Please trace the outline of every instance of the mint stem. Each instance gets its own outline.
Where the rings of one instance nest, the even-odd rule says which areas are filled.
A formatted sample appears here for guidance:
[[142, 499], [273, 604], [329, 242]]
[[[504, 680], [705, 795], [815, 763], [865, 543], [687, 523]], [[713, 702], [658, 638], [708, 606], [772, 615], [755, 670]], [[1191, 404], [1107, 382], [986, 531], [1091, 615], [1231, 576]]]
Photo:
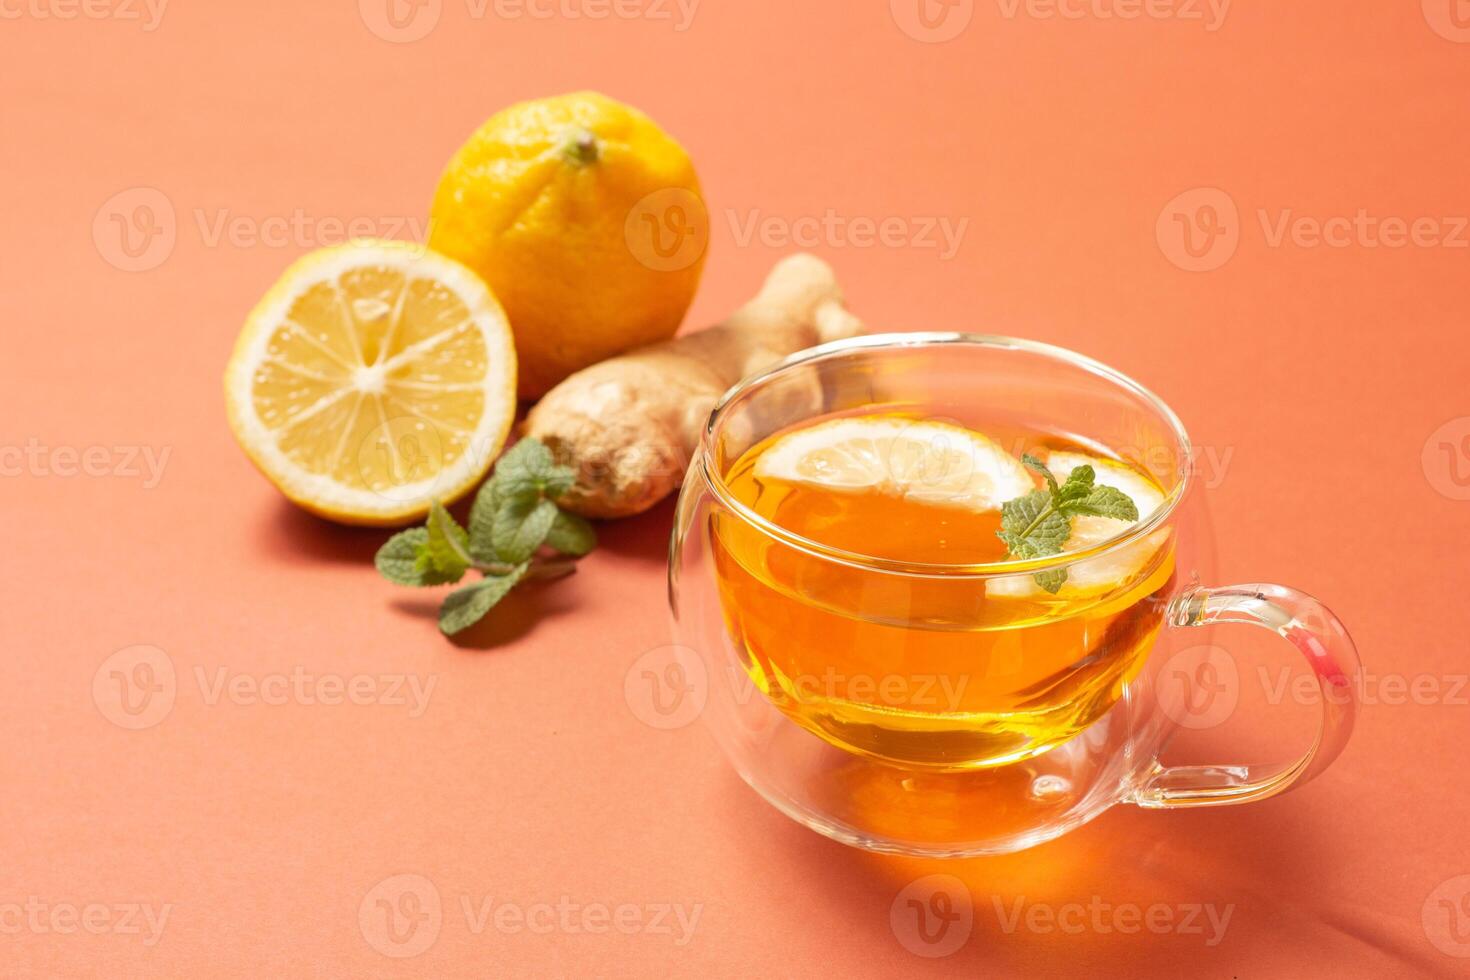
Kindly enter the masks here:
[[[575, 571], [577, 560], [565, 558], [534, 558], [525, 578], [546, 579], [553, 579], [562, 577]], [[502, 576], [514, 572], [517, 566], [498, 562], [482, 562], [476, 561], [470, 566], [486, 575]]]
[[575, 572], [577, 567], [577, 561], [573, 559], [558, 558], [547, 560], [535, 560], [525, 577], [529, 579], [552, 580], [560, 578]]
[[1057, 510], [1054, 500], [1048, 504], [1028, 525], [1022, 533], [1021, 537], [1026, 538], [1048, 517]]
[[493, 562], [484, 562], [474, 561], [471, 566], [484, 574], [497, 576], [509, 574], [514, 571], [515, 566], [503, 563]]

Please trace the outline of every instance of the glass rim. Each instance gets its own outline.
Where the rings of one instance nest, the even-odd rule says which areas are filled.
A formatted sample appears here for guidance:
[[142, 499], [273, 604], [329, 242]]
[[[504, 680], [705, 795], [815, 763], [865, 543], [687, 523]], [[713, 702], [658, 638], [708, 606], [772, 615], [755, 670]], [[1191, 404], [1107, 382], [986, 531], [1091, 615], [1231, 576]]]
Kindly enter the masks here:
[[[989, 579], [1063, 568], [1110, 553], [1148, 535], [1168, 520], [1191, 485], [1193, 446], [1179, 417], [1159, 396], [1129, 376], [1093, 358], [1056, 345], [1007, 336], [949, 331], [869, 333], [804, 349], [735, 384], [720, 397], [707, 417], [696, 453], [699, 470], [714, 496], [733, 514], [763, 534], [809, 555], [864, 570], [918, 577]], [[736, 401], [797, 367], [863, 350], [953, 345], [1024, 352], [1059, 361], [1103, 379], [1140, 398], [1165, 421], [1178, 443], [1182, 461], [1180, 480], [1149, 518], [1090, 548], [1039, 559], [1017, 559], [979, 564], [958, 564], [905, 561], [875, 556], [827, 545], [776, 524], [733, 496], [714, 464], [713, 439], [726, 412]]]

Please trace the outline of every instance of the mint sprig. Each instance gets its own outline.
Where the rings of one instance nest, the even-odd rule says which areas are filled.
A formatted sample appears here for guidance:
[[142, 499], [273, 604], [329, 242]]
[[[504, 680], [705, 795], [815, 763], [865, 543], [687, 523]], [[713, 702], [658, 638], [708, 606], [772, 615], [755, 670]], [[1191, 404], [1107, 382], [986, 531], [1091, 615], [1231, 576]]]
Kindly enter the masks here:
[[[1052, 473], [1039, 459], [1028, 454], [1022, 456], [1022, 463], [1045, 478], [1047, 486], [1005, 503], [1002, 508], [1002, 528], [995, 533], [1006, 543], [1009, 554], [1020, 559], [1042, 558], [1061, 553], [1072, 531], [1072, 518], [1076, 516], [1098, 516], [1137, 522], [1139, 515], [1134, 500], [1115, 488], [1096, 484], [1096, 475], [1092, 466], [1084, 464], [1073, 469], [1064, 483], [1059, 485]], [[1057, 594], [1067, 580], [1067, 570], [1063, 568], [1035, 573], [1034, 579], [1047, 593]]]
[[549, 450], [536, 439], [522, 439], [500, 459], [491, 478], [482, 485], [472, 506], [468, 529], [462, 527], [438, 501], [433, 502], [425, 525], [397, 533], [382, 546], [374, 561], [382, 576], [399, 585], [425, 587], [457, 583], [473, 568], [485, 577], [450, 594], [440, 608], [440, 630], [451, 636], [477, 623], [519, 583], [533, 578], [554, 578], [575, 571], [575, 559], [589, 553], [596, 544], [596, 533], [588, 521], [556, 504], [573, 486], [576, 476], [570, 468], [556, 464]]

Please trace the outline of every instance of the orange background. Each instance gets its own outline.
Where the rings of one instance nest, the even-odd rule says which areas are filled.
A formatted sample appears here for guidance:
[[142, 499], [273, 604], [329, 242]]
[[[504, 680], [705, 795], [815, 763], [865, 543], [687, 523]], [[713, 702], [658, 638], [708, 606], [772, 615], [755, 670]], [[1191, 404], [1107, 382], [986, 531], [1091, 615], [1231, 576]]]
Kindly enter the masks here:
[[[590, 19], [598, 0], [540, 0], [550, 19], [454, 0], [402, 11], [439, 20], [419, 41], [387, 41], [377, 0], [170, 2], [152, 31], [141, 3], [95, 0], [74, 20], [69, 0], [6, 0], [0, 7], [0, 147], [1, 445], [77, 449], [131, 446], [171, 453], [157, 486], [119, 472], [61, 477], [30, 464], [0, 479], [7, 676], [0, 834], [0, 971], [9, 976], [1140, 976], [1465, 976], [1470, 963], [1470, 859], [1464, 813], [1470, 779], [1466, 585], [1470, 411], [1470, 182], [1470, 9], [1445, 2], [1232, 4], [1218, 25], [1204, 3], [1123, 20], [1127, 0], [1051, 6], [997, 0], [927, 8], [945, 42], [929, 43], [912, 0], [806, 3], [704, 0], [681, 31], [677, 4], [621, 1], [643, 17]], [[642, 724], [623, 698], [628, 665], [667, 639], [662, 562], [671, 508], [603, 528], [604, 544], [572, 579], [518, 595], [459, 646], [437, 635], [433, 597], [388, 586], [369, 561], [383, 534], [339, 529], [295, 512], [253, 471], [226, 431], [219, 377], [242, 317], [288, 262], [355, 217], [386, 233], [422, 221], [441, 166], [474, 125], [509, 101], [587, 87], [641, 106], [684, 142], [698, 163], [713, 217], [710, 261], [691, 323], [712, 321], [750, 294], [783, 247], [743, 236], [752, 217], [939, 218], [968, 223], [953, 256], [915, 242], [860, 247], [831, 235], [818, 246], [873, 326], [1007, 332], [1080, 349], [1144, 381], [1173, 405], [1202, 446], [1233, 455], [1211, 495], [1224, 581], [1279, 580], [1316, 593], [1348, 622], [1372, 677], [1432, 678], [1438, 696], [1369, 706], [1337, 767], [1303, 791], [1253, 807], [1169, 815], [1119, 808], [1063, 840], [1017, 856], [946, 864], [876, 858], [819, 838], [781, 817], [742, 785], [697, 726], [669, 733]], [[400, 707], [210, 701], [195, 674], [260, 677], [301, 667], [315, 675], [432, 674], [436, 685], [420, 718]], [[1026, 903], [1234, 904], [1222, 942], [1185, 934], [1004, 932], [992, 907]], [[660, 934], [471, 931], [459, 902], [554, 903], [701, 906], [691, 941]], [[916, 876], [959, 875], [974, 895], [974, 933], [950, 958], [915, 957], [889, 927], [893, 897]], [[92, 698], [93, 675], [116, 650], [156, 646], [176, 669], [178, 693], [166, 718], [137, 732], [113, 724]], [[365, 939], [358, 912], [381, 880], [422, 874], [443, 898], [443, 928], [417, 959], [389, 959]], [[1430, 218], [1453, 243], [1332, 247], [1270, 237], [1286, 210], [1293, 216]], [[171, 905], [162, 937], [21, 925], [5, 909], [32, 899], [53, 906]], [[1215, 211], [1232, 254], [1191, 272], [1166, 204], [1198, 187], [1222, 190], [1237, 213]], [[112, 215], [174, 231], [131, 272]], [[268, 244], [214, 237], [221, 215], [253, 228], [299, 214], [307, 227]], [[1178, 207], [1199, 223], [1198, 193]]]

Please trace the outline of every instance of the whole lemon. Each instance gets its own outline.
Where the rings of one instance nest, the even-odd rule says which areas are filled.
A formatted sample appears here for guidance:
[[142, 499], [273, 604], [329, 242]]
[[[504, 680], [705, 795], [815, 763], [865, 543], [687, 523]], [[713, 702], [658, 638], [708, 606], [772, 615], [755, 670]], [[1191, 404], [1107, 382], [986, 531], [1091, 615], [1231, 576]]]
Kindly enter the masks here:
[[516, 344], [521, 398], [539, 397], [570, 373], [626, 350], [673, 336], [696, 293], [708, 241], [709, 223], [695, 171], [685, 150], [641, 112], [598, 93], [584, 92], [516, 104], [491, 117], [452, 158], [437, 188], [431, 212], [430, 247], [469, 266], [487, 281], [508, 315]]

